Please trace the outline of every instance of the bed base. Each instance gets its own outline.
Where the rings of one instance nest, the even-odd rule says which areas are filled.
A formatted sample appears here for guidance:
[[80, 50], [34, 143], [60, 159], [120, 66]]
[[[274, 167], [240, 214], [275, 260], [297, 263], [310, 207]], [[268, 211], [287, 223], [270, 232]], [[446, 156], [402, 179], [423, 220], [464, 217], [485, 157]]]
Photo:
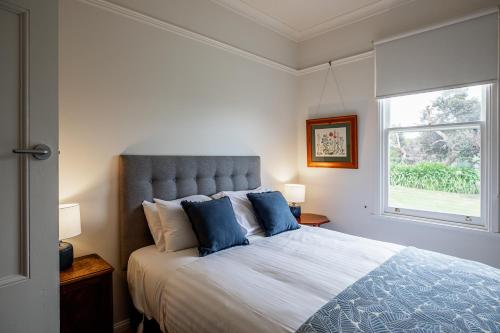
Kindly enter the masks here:
[[132, 332], [137, 332], [138, 328], [142, 321], [143, 327], [143, 333], [169, 333], [167, 332], [161, 332], [160, 326], [154, 318], [148, 319], [141, 313], [131, 304], [130, 315], [130, 325], [132, 329]]

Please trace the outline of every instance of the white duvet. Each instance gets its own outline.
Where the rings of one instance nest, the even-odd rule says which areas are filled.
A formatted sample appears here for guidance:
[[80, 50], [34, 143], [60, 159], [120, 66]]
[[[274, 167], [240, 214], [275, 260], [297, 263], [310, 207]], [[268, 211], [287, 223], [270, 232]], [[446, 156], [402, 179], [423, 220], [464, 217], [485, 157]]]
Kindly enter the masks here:
[[377, 267], [404, 247], [398, 245], [366, 239], [324, 229], [304, 227], [267, 238], [260, 236], [249, 237], [251, 245], [231, 248], [200, 258], [195, 248], [172, 253], [160, 252], [152, 245], [136, 251], [131, 255], [128, 266], [128, 282], [134, 305], [147, 316], [155, 318], [164, 332], [174, 333], [181, 332], [294, 332], [315, 312], [344, 289]]

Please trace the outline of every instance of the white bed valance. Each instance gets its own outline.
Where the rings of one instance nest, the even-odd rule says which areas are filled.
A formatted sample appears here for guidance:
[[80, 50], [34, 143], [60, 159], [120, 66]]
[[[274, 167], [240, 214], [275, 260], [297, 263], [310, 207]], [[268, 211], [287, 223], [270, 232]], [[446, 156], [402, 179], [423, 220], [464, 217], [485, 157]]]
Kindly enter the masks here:
[[488, 82], [497, 81], [498, 47], [498, 12], [489, 12], [482, 15], [430, 29], [417, 32], [397, 38], [383, 40], [375, 43], [376, 59], [376, 97], [380, 98], [442, 88]]

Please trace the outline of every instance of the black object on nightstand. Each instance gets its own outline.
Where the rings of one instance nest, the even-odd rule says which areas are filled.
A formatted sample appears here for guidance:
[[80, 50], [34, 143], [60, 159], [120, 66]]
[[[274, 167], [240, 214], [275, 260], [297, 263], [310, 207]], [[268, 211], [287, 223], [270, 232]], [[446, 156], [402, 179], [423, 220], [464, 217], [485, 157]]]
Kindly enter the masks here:
[[65, 242], [60, 241], [59, 244], [59, 263], [60, 271], [66, 270], [67, 269], [72, 265], [73, 261], [73, 248], [72, 244]]
[[290, 205], [289, 207], [292, 214], [295, 218], [300, 218], [301, 214], [301, 206], [295, 205]]
[[60, 272], [60, 314], [61, 333], [81, 333], [86, 332], [105, 333], [109, 333], [113, 332], [113, 318], [112, 277], [113, 267], [96, 254], [75, 258], [72, 266], [65, 270]]

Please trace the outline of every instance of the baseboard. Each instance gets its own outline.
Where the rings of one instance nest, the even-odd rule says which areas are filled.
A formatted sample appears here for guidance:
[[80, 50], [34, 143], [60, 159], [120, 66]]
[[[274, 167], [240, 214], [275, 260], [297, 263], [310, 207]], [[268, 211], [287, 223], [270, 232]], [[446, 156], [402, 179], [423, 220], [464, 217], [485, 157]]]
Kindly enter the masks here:
[[132, 333], [129, 319], [127, 319], [114, 323], [114, 330], [113, 328], [114, 333]]

